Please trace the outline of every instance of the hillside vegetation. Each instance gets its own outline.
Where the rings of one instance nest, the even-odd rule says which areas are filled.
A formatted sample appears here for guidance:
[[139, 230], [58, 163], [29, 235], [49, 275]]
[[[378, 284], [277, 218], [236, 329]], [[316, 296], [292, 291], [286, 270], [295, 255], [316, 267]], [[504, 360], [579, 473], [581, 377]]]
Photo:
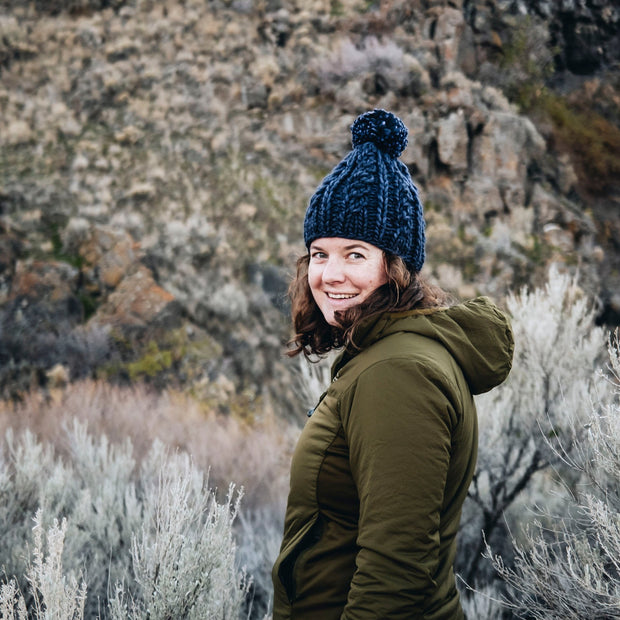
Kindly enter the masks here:
[[144, 380], [157, 387], [178, 386], [223, 412], [254, 416], [268, 410], [295, 415], [290, 369], [281, 359], [288, 332], [285, 292], [294, 260], [303, 250], [301, 231], [306, 202], [321, 178], [350, 148], [349, 125], [358, 113], [380, 106], [397, 112], [411, 130], [404, 157], [425, 200], [429, 242], [426, 275], [463, 298], [484, 292], [499, 300], [523, 284], [541, 284], [551, 262], [580, 275], [591, 296], [600, 300], [600, 318], [614, 322], [618, 308], [618, 108], [615, 45], [598, 45], [617, 36], [618, 11], [578, 8], [559, 14], [552, 3], [425, 1], [330, 1], [64, 0], [25, 3], [5, 0], [0, 5], [0, 280], [0, 390], [5, 398], [19, 399], [33, 386], [98, 377], [121, 384]]

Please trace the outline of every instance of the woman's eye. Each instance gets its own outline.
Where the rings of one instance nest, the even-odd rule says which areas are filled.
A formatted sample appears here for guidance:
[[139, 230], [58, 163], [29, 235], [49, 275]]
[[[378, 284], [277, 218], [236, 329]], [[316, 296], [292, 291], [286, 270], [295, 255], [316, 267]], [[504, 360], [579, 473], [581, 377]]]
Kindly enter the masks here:
[[356, 260], [362, 259], [365, 257], [360, 253], [356, 252], [352, 252], [349, 256], [353, 259]]
[[314, 259], [322, 259], [326, 258], [327, 255], [324, 252], [320, 251], [316, 251], [311, 253], [311, 258]]

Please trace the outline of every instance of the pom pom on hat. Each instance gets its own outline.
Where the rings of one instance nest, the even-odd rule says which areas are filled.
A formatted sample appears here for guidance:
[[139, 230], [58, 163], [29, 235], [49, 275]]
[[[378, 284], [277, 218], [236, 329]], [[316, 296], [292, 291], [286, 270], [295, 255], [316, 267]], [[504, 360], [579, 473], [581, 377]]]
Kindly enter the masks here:
[[351, 127], [352, 137], [352, 143], [354, 148], [367, 142], [371, 142], [392, 157], [396, 158], [403, 152], [408, 143], [407, 137], [408, 131], [403, 122], [393, 114], [382, 110], [374, 110], [358, 117]]
[[398, 158], [407, 145], [408, 131], [402, 120], [387, 111], [378, 109], [360, 115], [351, 126], [353, 150], [325, 177], [310, 200], [304, 222], [304, 237], [307, 248], [316, 239], [327, 237], [340, 237], [368, 242], [385, 251], [401, 257], [412, 271], [420, 271], [425, 259], [425, 227], [422, 204], [408, 169]]

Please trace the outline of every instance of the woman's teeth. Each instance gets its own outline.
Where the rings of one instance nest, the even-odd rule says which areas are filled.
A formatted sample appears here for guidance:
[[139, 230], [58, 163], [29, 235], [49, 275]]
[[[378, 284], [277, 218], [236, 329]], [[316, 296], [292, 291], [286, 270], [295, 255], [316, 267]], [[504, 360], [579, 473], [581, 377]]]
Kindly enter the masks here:
[[327, 293], [327, 296], [332, 299], [348, 299], [352, 298], [356, 296], [356, 294], [339, 294]]

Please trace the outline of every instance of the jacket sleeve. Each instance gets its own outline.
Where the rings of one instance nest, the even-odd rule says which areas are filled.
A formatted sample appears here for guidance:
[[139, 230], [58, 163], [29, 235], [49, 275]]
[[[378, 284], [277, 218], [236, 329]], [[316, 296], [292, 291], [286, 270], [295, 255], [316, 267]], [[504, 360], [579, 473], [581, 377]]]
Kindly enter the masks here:
[[360, 502], [357, 567], [353, 577], [342, 619], [348, 620], [416, 618], [422, 612], [424, 599], [436, 586], [433, 578], [438, 567], [440, 515], [450, 458], [452, 429], [457, 420], [453, 403], [456, 392], [444, 372], [410, 360], [390, 360], [377, 363], [363, 373], [341, 400], [341, 417], [349, 445], [351, 470], [357, 486]]

